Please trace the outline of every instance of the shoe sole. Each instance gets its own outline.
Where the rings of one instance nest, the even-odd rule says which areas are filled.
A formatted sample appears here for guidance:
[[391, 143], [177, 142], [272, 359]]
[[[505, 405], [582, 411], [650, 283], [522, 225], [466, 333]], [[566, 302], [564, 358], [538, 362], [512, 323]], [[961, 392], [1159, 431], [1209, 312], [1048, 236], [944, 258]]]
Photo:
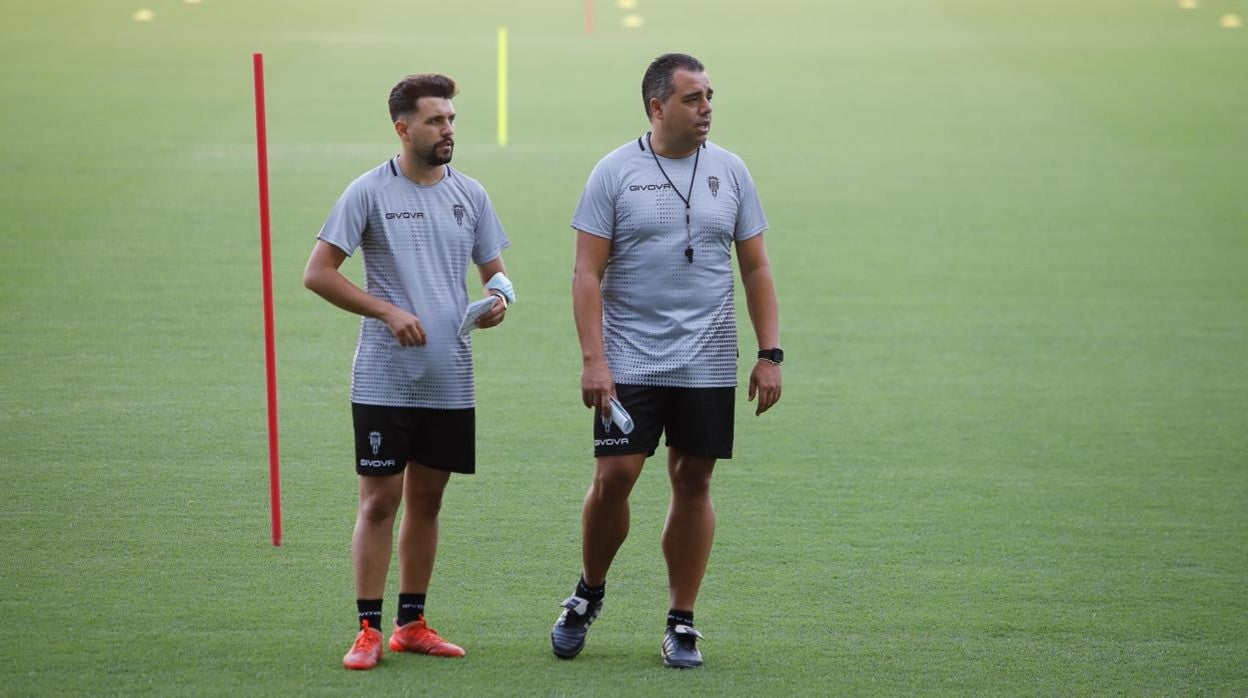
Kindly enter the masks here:
[[377, 667], [380, 663], [380, 659], [375, 663], [366, 665], [364, 664], [356, 664], [344, 662], [343, 666], [345, 669], [358, 671], [369, 670]]
[[694, 661], [679, 661], [670, 659], [667, 655], [661, 652], [661, 657], [663, 661], [663, 665], [668, 668], [679, 669], [690, 669], [702, 666], [703, 662], [701, 659]]
[[438, 651], [426, 651], [418, 649], [397, 649], [390, 647], [391, 651], [395, 653], [405, 653], [451, 659], [463, 658], [466, 653], [442, 653]]
[[388, 645], [390, 651], [394, 653], [407, 653], [444, 658], [461, 658], [467, 654], [462, 648], [446, 643], [448, 647], [455, 647], [455, 649], [444, 650], [439, 647], [410, 647], [400, 642], [396, 643], [394, 638], [392, 637]]
[[570, 653], [561, 653], [554, 645], [554, 641], [552, 636], [552, 653], [558, 658], [565, 660], [571, 660], [578, 656], [584, 648], [583, 644], [579, 647], [578, 647]]
[[679, 669], [690, 669], [702, 666], [702, 662], [694, 663], [674, 663], [664, 659], [663, 665], [668, 668]]

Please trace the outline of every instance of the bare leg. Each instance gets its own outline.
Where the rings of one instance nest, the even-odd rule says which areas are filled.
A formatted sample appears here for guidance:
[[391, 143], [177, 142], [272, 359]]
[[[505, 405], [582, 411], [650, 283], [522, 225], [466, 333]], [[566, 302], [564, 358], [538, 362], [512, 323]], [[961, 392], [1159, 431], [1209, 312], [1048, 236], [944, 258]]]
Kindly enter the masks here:
[[710, 487], [715, 458], [689, 455], [669, 447], [668, 466], [672, 489], [672, 497], [662, 537], [662, 547], [668, 568], [671, 609], [693, 610], [711, 551], [715, 527], [715, 514], [710, 492]]
[[438, 542], [438, 518], [444, 491], [451, 473], [426, 468], [413, 461], [408, 463], [404, 485], [404, 513], [400, 526], [399, 552], [400, 580], [399, 593], [426, 594], [434, 566]]
[[643, 467], [646, 453], [597, 458], [594, 476], [584, 502], [583, 515], [583, 572], [586, 583], [592, 586], [599, 586], [603, 584], [612, 561], [628, 534], [630, 522], [629, 495]]
[[386, 577], [392, 552], [394, 520], [402, 494], [403, 474], [375, 477], [359, 476], [359, 506], [352, 541], [352, 555], [354, 567], [356, 596], [360, 599], [381, 599], [384, 594]]

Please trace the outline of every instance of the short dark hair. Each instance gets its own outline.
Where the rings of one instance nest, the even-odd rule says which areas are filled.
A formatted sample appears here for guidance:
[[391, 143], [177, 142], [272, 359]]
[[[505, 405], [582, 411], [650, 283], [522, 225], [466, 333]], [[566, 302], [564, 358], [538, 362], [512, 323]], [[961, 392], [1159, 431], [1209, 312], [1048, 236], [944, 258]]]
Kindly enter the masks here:
[[453, 79], [444, 75], [431, 73], [408, 75], [393, 87], [389, 96], [389, 110], [392, 122], [398, 121], [400, 117], [417, 110], [417, 102], [421, 97], [453, 98], [459, 91]]
[[678, 69], [682, 69], [692, 72], [704, 72], [705, 67], [699, 60], [689, 55], [680, 53], [668, 53], [655, 58], [646, 70], [642, 82], [642, 91], [643, 103], [647, 117], [651, 117], [651, 108], [649, 103], [652, 98], [657, 98], [660, 102], [664, 102], [671, 96], [675, 89], [673, 79], [674, 72]]

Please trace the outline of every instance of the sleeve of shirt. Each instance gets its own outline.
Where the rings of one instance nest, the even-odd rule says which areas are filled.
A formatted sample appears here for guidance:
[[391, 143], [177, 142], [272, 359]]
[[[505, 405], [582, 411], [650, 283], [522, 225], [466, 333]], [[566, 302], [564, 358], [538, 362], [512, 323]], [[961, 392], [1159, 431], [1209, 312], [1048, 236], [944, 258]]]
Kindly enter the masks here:
[[369, 202], [365, 186], [361, 180], [356, 180], [345, 190], [330, 212], [317, 237], [337, 247], [350, 257], [359, 246], [367, 225], [369, 206]]
[[510, 242], [490, 200], [487, 192], [481, 188], [479, 195], [479, 206], [474, 233], [474, 239], [472, 256], [474, 264], [485, 264], [498, 258], [502, 251], [510, 246]]
[[571, 223], [572, 228], [607, 239], [613, 239], [615, 224], [615, 186], [614, 177], [604, 158], [595, 167], [591, 173], [580, 198]]
[[768, 229], [768, 225], [760, 198], [750, 172], [743, 162], [739, 162], [735, 170], [735, 178], [738, 189], [738, 199], [739, 205], [734, 236], [737, 243], [755, 236]]

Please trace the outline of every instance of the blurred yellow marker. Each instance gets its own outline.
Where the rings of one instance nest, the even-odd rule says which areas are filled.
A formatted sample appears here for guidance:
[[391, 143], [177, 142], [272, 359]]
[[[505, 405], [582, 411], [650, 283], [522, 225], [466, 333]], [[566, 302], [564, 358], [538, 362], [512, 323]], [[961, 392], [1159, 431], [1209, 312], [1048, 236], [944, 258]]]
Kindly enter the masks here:
[[505, 147], [508, 143], [508, 35], [506, 27], [499, 27], [497, 37], [497, 142], [500, 147]]
[[622, 18], [622, 26], [627, 29], [638, 29], [642, 27], [644, 23], [643, 19], [640, 15], [634, 14], [629, 14]]
[[1198, 0], [1178, 0], [1178, 8], [1188, 10], [1196, 9], [1198, 6]]
[[617, 0], [617, 8], [625, 10], [631, 10], [637, 8], [637, 0]]
[[1220, 27], [1229, 29], [1240, 28], [1242, 25], [1242, 20], [1237, 14], [1226, 14], [1221, 17], [1220, 22]]
[[183, 1], [187, 4], [198, 4], [202, 1], [200, 0], [185, 0]]
[[134, 13], [133, 20], [137, 22], [150, 22], [154, 20], [154, 13], [148, 9], [140, 9]]

